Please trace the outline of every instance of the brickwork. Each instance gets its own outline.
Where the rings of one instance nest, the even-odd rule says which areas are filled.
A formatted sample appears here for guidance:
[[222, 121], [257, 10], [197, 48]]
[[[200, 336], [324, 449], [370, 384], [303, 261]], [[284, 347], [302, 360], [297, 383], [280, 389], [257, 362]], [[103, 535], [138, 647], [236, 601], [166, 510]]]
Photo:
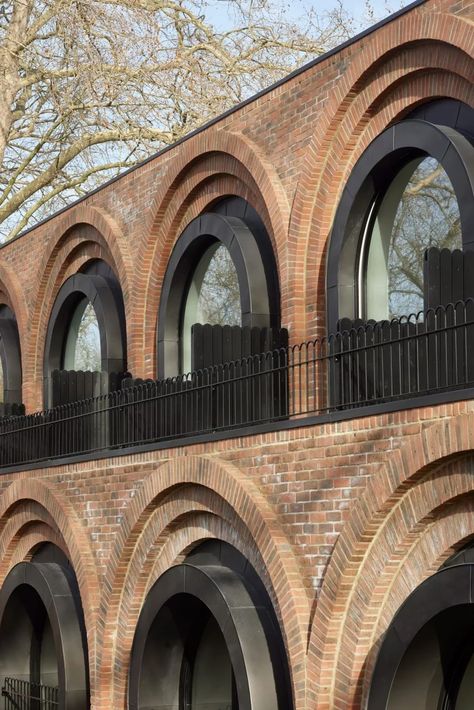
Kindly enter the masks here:
[[[248, 558], [266, 585], [280, 623], [290, 666], [296, 710], [363, 708], [380, 637], [408, 594], [474, 533], [473, 496], [474, 404], [467, 401], [151, 452], [2, 475], [0, 479], [0, 584], [15, 563], [28, 559], [40, 542], [53, 542], [68, 555], [78, 580], [87, 628], [92, 710], [125, 710], [128, 666], [134, 631], [146, 594], [158, 577], [200, 541], [215, 538], [229, 542]], [[128, 366], [135, 376], [154, 377], [156, 372], [156, 323], [162, 279], [173, 246], [186, 224], [227, 194], [243, 197], [258, 211], [273, 242], [281, 285], [282, 322], [294, 343], [325, 332], [325, 253], [333, 217], [346, 179], [363, 150], [383, 129], [429, 98], [450, 97], [474, 106], [474, 7], [471, 2], [427, 1], [245, 106], [4, 247], [0, 251], [0, 300], [16, 313], [22, 348], [24, 401], [29, 412], [42, 408], [43, 351], [49, 314], [62, 283], [90, 259], [102, 258], [115, 270], [123, 290], [127, 324]]]
[[123, 707], [129, 654], [140, 608], [151, 585], [166, 568], [179, 561], [197, 541], [215, 537], [231, 543], [251, 561], [268, 588], [283, 629], [292, 671], [297, 709], [359, 707], [379, 637], [403, 599], [453, 551], [474, 534], [472, 487], [474, 405], [469, 402], [274, 433], [47, 469], [3, 477], [0, 580], [41, 541], [53, 541], [66, 551], [78, 575], [88, 631], [94, 708]]

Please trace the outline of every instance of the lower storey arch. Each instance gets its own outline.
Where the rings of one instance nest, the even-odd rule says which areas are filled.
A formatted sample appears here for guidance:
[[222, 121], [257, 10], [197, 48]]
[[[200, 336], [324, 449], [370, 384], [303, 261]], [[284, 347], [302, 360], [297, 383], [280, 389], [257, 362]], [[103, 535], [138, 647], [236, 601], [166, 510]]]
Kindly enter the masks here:
[[384, 637], [378, 655], [370, 687], [367, 710], [403, 710], [410, 708], [441, 710], [470, 710], [474, 705], [474, 562], [460, 562], [444, 568], [428, 578], [412, 592], [395, 616]]
[[74, 573], [64, 552], [52, 543], [44, 543], [36, 546], [29, 561], [18, 562], [8, 573], [0, 590], [0, 683], [3, 707], [7, 710], [23, 708], [45, 710], [86, 710], [89, 706], [88, 654], [83, 615], [77, 582]]
[[[445, 459], [433, 461], [431, 465], [414, 473], [408, 485], [404, 484], [388, 499], [378, 501], [379, 508], [353, 539], [351, 548], [347, 547], [347, 538], [340, 540], [336, 546], [322, 589], [313, 623], [308, 662], [314, 664], [316, 679], [316, 707], [344, 710], [349, 707], [366, 709], [378, 650], [386, 632], [398, 611], [412, 592], [427, 579], [433, 576], [450, 555], [473, 537], [474, 529], [472, 475], [474, 462], [471, 453]], [[442, 706], [418, 706], [423, 710], [442, 710]], [[347, 533], [352, 531], [353, 518], [348, 524]], [[336, 565], [340, 576], [334, 575]], [[356, 505], [354, 516], [360, 512]]]
[[160, 576], [146, 597], [135, 632], [130, 663], [128, 699], [130, 710], [255, 710], [292, 710], [293, 704], [287, 658], [277, 619], [264, 585], [246, 558], [229, 544], [216, 540], [208, 540], [192, 550], [182, 563], [170, 568]]

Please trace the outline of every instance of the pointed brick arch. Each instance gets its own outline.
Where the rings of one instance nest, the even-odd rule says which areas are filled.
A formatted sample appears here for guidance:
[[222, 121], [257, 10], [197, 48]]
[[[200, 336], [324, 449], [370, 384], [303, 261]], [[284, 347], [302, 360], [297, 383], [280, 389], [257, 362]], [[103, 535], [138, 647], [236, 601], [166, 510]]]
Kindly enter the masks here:
[[474, 535], [472, 475], [474, 471], [474, 434], [472, 414], [460, 416], [428, 426], [421, 433], [404, 439], [403, 446], [390, 452], [370, 480], [364, 493], [355, 505], [337, 543], [325, 576], [312, 625], [308, 661], [318, 680], [318, 706], [335, 708], [360, 707], [370, 679], [378, 638], [389, 621], [393, 605], [400, 604], [418, 583], [431, 574], [462, 540]]
[[1, 298], [1, 303], [9, 306], [16, 317], [21, 343], [26, 336], [29, 317], [29, 311], [22, 286], [20, 280], [14, 270], [4, 261], [0, 261], [0, 291], [3, 295]]
[[[16, 273], [6, 261], [0, 259], [0, 305], [7, 305], [15, 316], [19, 342], [19, 353], [21, 361], [21, 368], [15, 368], [15, 391], [18, 397], [17, 403], [24, 401], [23, 375], [26, 363], [25, 356], [29, 325], [29, 310], [24, 290]], [[16, 344], [14, 349], [15, 359], [18, 351]]]
[[129, 245], [116, 221], [102, 209], [82, 204], [67, 211], [57, 224], [50, 237], [38, 270], [39, 278], [37, 289], [33, 300], [34, 306], [31, 316], [31, 326], [24, 359], [26, 366], [24, 375], [25, 387], [25, 403], [28, 409], [31, 403], [41, 402], [44, 343], [49, 316], [56, 296], [64, 280], [78, 270], [83, 263], [95, 258], [102, 258], [116, 273], [122, 289], [127, 321], [129, 316], [130, 303], [129, 296], [133, 268]]
[[[58, 536], [62, 541], [61, 548], [66, 551], [75, 572], [81, 596], [88, 639], [92, 672], [94, 668], [95, 641], [97, 610], [100, 587], [89, 539], [78, 515], [69, 500], [65, 497], [49, 483], [25, 478], [13, 481], [0, 495], [0, 549], [10, 553], [10, 559], [0, 561], [0, 571], [2, 580], [11, 568], [16, 548], [22, 549], [21, 533], [34, 533], [39, 541], [46, 541], [48, 536], [44, 537], [45, 527], [49, 529], [50, 541], [57, 540]], [[9, 544], [17, 537], [15, 546]]]
[[243, 197], [257, 210], [266, 226], [274, 247], [276, 260], [280, 273], [280, 282], [284, 285], [287, 262], [286, 250], [289, 216], [289, 207], [286, 195], [276, 170], [257, 146], [243, 136], [229, 133], [221, 130], [199, 134], [180, 146], [177, 156], [169, 166], [155, 198], [153, 207], [154, 217], [151, 229], [144, 241], [137, 260], [137, 295], [132, 322], [138, 324], [133, 333], [132, 369], [144, 372], [148, 376], [154, 376], [156, 369], [156, 325], [161, 285], [172, 248], [180, 233], [191, 220], [218, 199], [232, 195]]
[[[154, 581], [151, 573], [163, 569], [163, 561], [175, 561], [188, 547], [201, 539], [218, 533], [222, 525], [225, 540], [238, 547], [255, 565], [262, 578], [267, 577], [271, 585], [270, 596], [275, 599], [277, 615], [281, 622], [297, 695], [296, 707], [303, 709], [306, 683], [304, 658], [306, 653], [306, 631], [309, 615], [308, 599], [297, 560], [280, 526], [276, 513], [254, 483], [233, 465], [207, 457], [192, 456], [166, 462], [144, 479], [127, 510], [111, 556], [115, 568], [109, 593], [102, 600], [102, 613], [105, 618], [104, 644], [101, 663], [103, 699], [112, 700], [114, 693], [125, 687], [127, 649], [131, 648], [135, 626], [147, 590]], [[126, 636], [122, 635], [119, 644], [116, 632], [118, 617]], [[162, 553], [164, 560], [154, 561]]]
[[415, 10], [382, 28], [370, 39], [341, 79], [337, 90], [325, 108], [318, 129], [307, 148], [292, 210], [289, 234], [289, 257], [298, 265], [290, 275], [292, 291], [305, 293], [305, 305], [302, 332], [307, 335], [321, 335], [321, 327], [317, 323], [324, 323], [325, 261], [327, 241], [338, 200], [351, 169], [367, 145], [392, 122], [419, 103], [433, 98], [433, 87], [444, 96], [461, 100], [474, 106], [474, 98], [471, 79], [474, 66], [472, 56], [472, 28], [467, 20], [442, 14], [429, 16]]

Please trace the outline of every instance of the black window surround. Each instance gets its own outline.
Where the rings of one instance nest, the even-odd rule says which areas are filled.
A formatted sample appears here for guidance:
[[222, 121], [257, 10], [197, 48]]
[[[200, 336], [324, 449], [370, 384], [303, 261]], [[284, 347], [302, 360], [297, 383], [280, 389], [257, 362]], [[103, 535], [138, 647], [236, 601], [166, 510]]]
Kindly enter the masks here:
[[3, 370], [4, 388], [3, 399], [4, 404], [20, 404], [22, 400], [22, 372], [20, 343], [17, 322], [14, 314], [8, 306], [2, 305], [0, 308], [0, 357]]
[[[374, 208], [401, 169], [415, 158], [432, 157], [439, 162], [447, 174], [453, 186], [459, 206], [464, 250], [474, 249], [474, 148], [471, 142], [468, 126], [474, 132], [473, 110], [458, 102], [446, 100], [421, 107], [407, 119], [388, 128], [370, 144], [355, 166], [345, 187], [335, 217], [329, 245], [327, 265], [327, 298], [328, 332], [334, 332], [341, 318], [356, 319], [360, 313], [358, 276], [362, 237], [370, 216], [376, 212]], [[450, 125], [437, 125], [435, 121], [441, 123]]]
[[240, 293], [242, 326], [277, 327], [279, 323], [279, 294], [276, 265], [270, 242], [264, 230], [256, 228], [256, 219], [246, 220], [242, 206], [243, 200], [234, 200], [226, 207], [224, 201], [217, 208], [219, 212], [206, 213], [193, 220], [186, 228], [177, 241], [171, 255], [163, 282], [158, 319], [157, 337], [158, 377], [168, 377], [177, 375], [182, 368], [181, 336], [185, 302], [191, 279], [202, 256], [210, 246], [219, 241], [229, 252], [236, 270]]
[[[385, 708], [392, 710], [414, 707], [413, 702], [417, 697], [417, 707], [422, 707], [421, 701], [428, 702], [427, 697], [432, 698], [429, 707], [441, 707], [445, 710], [454, 710], [465, 671], [474, 651], [472, 632], [474, 625], [474, 564], [470, 562], [446, 567], [428, 579], [415, 589], [398, 611], [384, 637], [377, 658], [370, 687], [367, 710], [378, 710]], [[434, 677], [434, 664], [440, 664], [439, 676]]]
[[73, 572], [59, 564], [50, 562], [21, 562], [10, 571], [5, 580], [0, 591], [0, 649], [1, 665], [4, 675], [14, 677], [18, 674], [18, 664], [24, 664], [26, 654], [33, 653], [34, 645], [28, 634], [27, 626], [17, 627], [8, 610], [10, 601], [16, 597], [25, 614], [29, 616], [32, 632], [41, 635], [45, 614], [53, 632], [55, 659], [47, 659], [57, 666], [59, 693], [59, 706], [65, 710], [84, 710], [88, 705], [88, 686], [86, 641], [81, 608]]
[[[289, 710], [293, 707], [287, 670], [281, 638], [276, 636], [272, 613], [263, 594], [257, 592], [250, 581], [255, 574], [243, 557], [227, 544], [215, 542], [204, 543], [202, 553], [192, 554], [184, 563], [171, 568], [162, 575], [149, 592], [141, 612], [134, 639], [129, 674], [129, 710], [138, 710], [151, 704], [175, 706], [178, 690], [181, 700], [180, 708], [188, 695], [182, 684], [192, 679], [187, 654], [193, 635], [202, 633], [202, 609], [215, 620], [224, 638], [232, 666], [234, 679], [235, 705], [241, 710]], [[239, 569], [234, 569], [226, 565], [225, 561]], [[156, 668], [162, 669], [162, 673], [157, 676]], [[153, 658], [145, 658], [152, 652]]]
[[126, 346], [124, 309], [119, 286], [112, 279], [95, 268], [93, 272], [78, 273], [70, 277], [62, 286], [55, 301], [50, 318], [46, 338], [44, 355], [45, 401], [49, 402], [49, 380], [52, 370], [63, 370], [64, 350], [71, 321], [80, 302], [86, 299], [93, 305], [99, 328], [101, 352], [101, 370], [109, 374], [125, 372], [126, 366]]

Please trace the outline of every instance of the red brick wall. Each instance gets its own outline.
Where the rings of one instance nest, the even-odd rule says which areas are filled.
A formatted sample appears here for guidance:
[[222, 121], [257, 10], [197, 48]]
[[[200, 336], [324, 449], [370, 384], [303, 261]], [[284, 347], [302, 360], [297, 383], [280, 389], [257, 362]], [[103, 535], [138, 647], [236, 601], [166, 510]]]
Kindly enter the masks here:
[[[447, 96], [473, 103], [472, 6], [429, 1], [285, 83], [48, 222], [0, 250], [0, 298], [14, 307], [20, 327], [24, 375], [24, 400], [30, 412], [41, 406], [42, 361], [46, 326], [54, 298], [65, 278], [89, 257], [101, 254], [117, 271], [124, 291], [129, 339], [129, 368], [138, 376], [153, 376], [156, 371], [156, 319], [162, 279], [173, 243], [189, 221], [219, 197], [232, 193], [248, 199], [263, 217], [275, 247], [281, 284], [283, 321], [295, 342], [324, 331], [325, 293], [325, 249], [334, 213], [347, 176], [361, 153], [378, 133], [414, 106], [432, 97]], [[87, 233], [77, 225], [86, 223], [96, 228]]]
[[[133, 632], [144, 596], [157, 577], [198, 541], [214, 536], [232, 543], [248, 557], [266, 583], [282, 626], [291, 668], [296, 710], [361, 707], [379, 637], [408, 593], [474, 532], [472, 487], [474, 407], [466, 402], [130, 456], [0, 477], [0, 581], [17, 561], [28, 558], [38, 541], [52, 540], [67, 552], [78, 576], [87, 625], [93, 710], [125, 709], [126, 678]], [[44, 339], [50, 311], [60, 285], [88, 259], [101, 256], [115, 269], [122, 285], [126, 309], [130, 370], [139, 377], [156, 373], [156, 320], [162, 279], [172, 246], [186, 224], [221, 195], [242, 195], [259, 211], [273, 241], [281, 280], [283, 322], [295, 342], [324, 332], [324, 277], [326, 245], [338, 199], [353, 165], [374, 136], [413, 107], [431, 97], [448, 96], [474, 105], [473, 4], [430, 0], [251, 103], [0, 250], [0, 300], [9, 304], [17, 315], [22, 347], [25, 403], [30, 411], [41, 408]]]
[[266, 583], [281, 623], [290, 662], [297, 709], [359, 707], [360, 694], [365, 692], [378, 640], [405, 596], [474, 533], [473, 463], [474, 414], [471, 402], [454, 404], [222, 441], [3, 476], [0, 503], [0, 582], [15, 563], [27, 557], [39, 541], [55, 541], [70, 557], [79, 581], [87, 625], [94, 709], [124, 708], [129, 653], [140, 608], [151, 585], [171, 564], [178, 562], [193, 544], [213, 536], [231, 543], [246, 555]]

